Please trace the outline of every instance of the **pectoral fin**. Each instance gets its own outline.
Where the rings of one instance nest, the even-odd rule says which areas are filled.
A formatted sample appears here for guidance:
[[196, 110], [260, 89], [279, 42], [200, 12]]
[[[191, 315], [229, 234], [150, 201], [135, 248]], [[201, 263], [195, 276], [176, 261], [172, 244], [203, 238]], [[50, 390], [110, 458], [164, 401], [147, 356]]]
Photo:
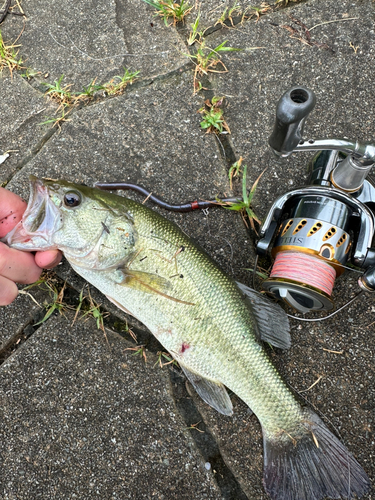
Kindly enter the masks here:
[[166, 279], [155, 274], [145, 272], [141, 271], [135, 271], [125, 270], [123, 273], [123, 280], [121, 283], [121, 285], [129, 287], [150, 293], [161, 293], [166, 294], [171, 288], [171, 283]]
[[117, 283], [123, 286], [131, 288], [147, 293], [160, 295], [175, 302], [187, 305], [195, 305], [195, 304], [178, 299], [169, 295], [172, 285], [170, 281], [158, 275], [141, 271], [136, 271], [125, 269], [117, 271], [122, 273], [122, 279]]
[[237, 282], [237, 284], [240, 289], [245, 295], [246, 304], [254, 315], [257, 321], [258, 332], [257, 333], [260, 340], [267, 342], [276, 347], [283, 349], [288, 349], [291, 345], [291, 339], [289, 331], [289, 323], [287, 315], [279, 305], [270, 301], [267, 297], [244, 285]]
[[182, 365], [180, 361], [178, 361], [184, 373], [198, 394], [205, 402], [224, 415], [231, 416], [233, 413], [233, 407], [230, 398], [224, 385], [219, 382], [209, 380], [194, 372]]

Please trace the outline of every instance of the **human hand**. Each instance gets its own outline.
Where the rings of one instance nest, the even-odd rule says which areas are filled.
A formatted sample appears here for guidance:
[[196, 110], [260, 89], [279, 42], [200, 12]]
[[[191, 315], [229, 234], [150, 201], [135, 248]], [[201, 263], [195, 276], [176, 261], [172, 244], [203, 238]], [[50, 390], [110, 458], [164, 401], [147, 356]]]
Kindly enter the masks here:
[[[62, 254], [57, 250], [49, 250], [33, 254], [16, 250], [11, 248], [0, 242], [0, 306], [9, 304], [18, 296], [18, 289], [16, 283], [27, 284], [37, 281], [42, 271], [42, 268], [51, 268], [55, 266], [60, 262]], [[4, 237], [21, 219], [27, 205], [25, 201], [15, 194], [3, 188], [0, 188], [0, 238]]]

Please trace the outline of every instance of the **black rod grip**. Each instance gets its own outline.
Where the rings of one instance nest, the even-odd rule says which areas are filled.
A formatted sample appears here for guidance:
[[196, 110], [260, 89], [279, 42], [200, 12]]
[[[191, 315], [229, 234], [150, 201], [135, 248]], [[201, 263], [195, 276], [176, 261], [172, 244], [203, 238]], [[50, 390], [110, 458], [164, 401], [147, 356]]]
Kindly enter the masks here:
[[281, 156], [286, 157], [290, 155], [302, 139], [303, 129], [305, 119], [314, 107], [316, 102], [314, 93], [310, 90], [304, 87], [293, 87], [286, 92], [280, 99], [277, 105], [276, 112], [276, 117], [274, 129], [269, 139], [269, 144], [277, 156]]

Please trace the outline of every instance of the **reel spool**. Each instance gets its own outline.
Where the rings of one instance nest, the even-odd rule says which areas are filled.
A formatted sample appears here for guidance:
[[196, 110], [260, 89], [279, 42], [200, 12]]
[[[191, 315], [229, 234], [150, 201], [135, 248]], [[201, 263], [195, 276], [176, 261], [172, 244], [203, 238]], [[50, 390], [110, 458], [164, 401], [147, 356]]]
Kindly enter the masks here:
[[301, 312], [307, 312], [313, 310], [330, 310], [334, 306], [331, 297], [335, 279], [343, 270], [342, 266], [347, 262], [351, 241], [348, 225], [352, 214], [350, 208], [339, 201], [321, 196], [304, 195], [295, 197], [284, 209], [291, 215], [281, 223], [277, 229], [275, 242], [271, 253], [275, 260], [270, 277], [262, 285], [264, 290], [285, 301], [291, 306]]

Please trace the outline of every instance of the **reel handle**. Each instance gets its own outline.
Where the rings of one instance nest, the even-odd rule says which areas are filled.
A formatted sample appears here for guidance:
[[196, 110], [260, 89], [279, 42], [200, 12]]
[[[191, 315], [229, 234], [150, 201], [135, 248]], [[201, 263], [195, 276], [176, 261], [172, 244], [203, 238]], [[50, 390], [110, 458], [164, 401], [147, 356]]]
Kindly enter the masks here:
[[276, 117], [274, 129], [269, 139], [269, 145], [277, 156], [288, 157], [293, 151], [302, 139], [303, 128], [305, 120], [314, 107], [316, 101], [314, 93], [310, 90], [304, 87], [293, 87], [286, 92], [280, 99], [277, 105], [276, 112]]

